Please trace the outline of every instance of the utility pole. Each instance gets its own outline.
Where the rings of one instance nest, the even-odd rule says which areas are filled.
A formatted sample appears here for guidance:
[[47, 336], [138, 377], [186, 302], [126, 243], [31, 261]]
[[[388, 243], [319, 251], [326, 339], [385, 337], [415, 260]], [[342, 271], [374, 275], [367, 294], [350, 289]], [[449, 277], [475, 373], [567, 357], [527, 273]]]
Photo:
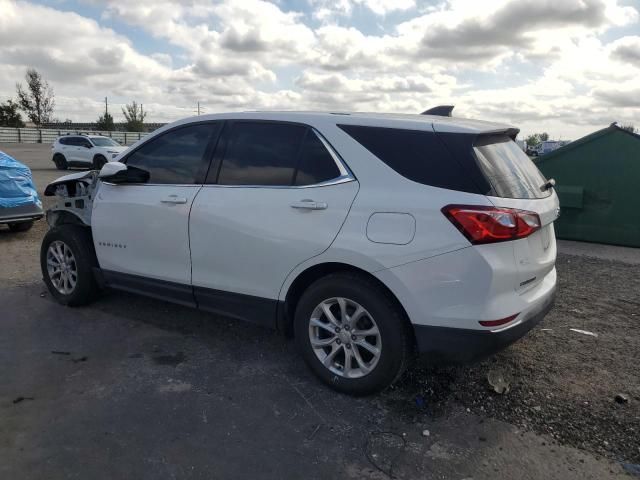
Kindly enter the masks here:
[[200, 116], [201, 112], [200, 107], [200, 103], [198, 100], [197, 105], [197, 115]]
[[105, 118], [108, 114], [108, 100], [106, 96], [105, 99]]

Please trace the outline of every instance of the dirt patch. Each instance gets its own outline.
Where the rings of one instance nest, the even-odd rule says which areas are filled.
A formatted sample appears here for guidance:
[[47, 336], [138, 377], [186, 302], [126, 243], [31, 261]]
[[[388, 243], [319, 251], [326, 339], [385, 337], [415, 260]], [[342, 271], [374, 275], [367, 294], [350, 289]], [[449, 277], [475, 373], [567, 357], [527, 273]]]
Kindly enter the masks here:
[[[488, 415], [527, 429], [551, 435], [557, 441], [618, 460], [640, 463], [640, 272], [638, 266], [597, 259], [560, 255], [557, 262], [559, 285], [556, 306], [540, 325], [521, 341], [489, 360], [467, 367], [417, 367], [410, 372], [399, 387], [399, 394], [406, 404], [409, 397], [429, 415], [441, 415], [446, 413], [452, 401], [460, 402], [472, 412]], [[500, 371], [510, 383], [510, 392], [500, 395], [492, 390], [487, 379], [489, 371]], [[628, 402], [617, 403], [615, 396], [620, 393], [628, 395]], [[570, 328], [592, 332], [598, 337], [572, 331]], [[395, 403], [401, 398], [393, 393], [388, 400]]]
[[[0, 225], [0, 256], [3, 260], [0, 270], [0, 284], [6, 286], [14, 286], [30, 283], [41, 278], [39, 259], [40, 247], [43, 237], [48, 230], [48, 226], [44, 218], [35, 222], [33, 227], [27, 232], [13, 232], [5, 225]], [[51, 202], [51, 197], [45, 197], [44, 202], [46, 210]]]

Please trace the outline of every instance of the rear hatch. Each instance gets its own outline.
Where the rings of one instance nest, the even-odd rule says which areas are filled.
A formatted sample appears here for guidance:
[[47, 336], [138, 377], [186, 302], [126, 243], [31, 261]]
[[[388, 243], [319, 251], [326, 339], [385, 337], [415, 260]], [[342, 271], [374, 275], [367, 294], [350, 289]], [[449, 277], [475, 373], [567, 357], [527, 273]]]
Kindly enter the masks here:
[[540, 282], [554, 267], [556, 256], [556, 247], [553, 223], [559, 214], [559, 204], [557, 196], [537, 167], [509, 136], [504, 134], [479, 135], [475, 141], [473, 149], [476, 162], [491, 187], [488, 198], [496, 207], [511, 208], [533, 212], [539, 215], [541, 228], [527, 237], [512, 241], [515, 260], [517, 266], [519, 282], [515, 286], [518, 291], [523, 292], [532, 288]]

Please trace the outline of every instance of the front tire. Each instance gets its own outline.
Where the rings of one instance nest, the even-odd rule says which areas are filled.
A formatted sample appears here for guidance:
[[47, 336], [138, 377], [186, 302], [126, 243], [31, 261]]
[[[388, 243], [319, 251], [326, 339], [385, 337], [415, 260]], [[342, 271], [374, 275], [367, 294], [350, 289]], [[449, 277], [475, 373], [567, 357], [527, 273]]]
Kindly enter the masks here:
[[296, 342], [306, 363], [321, 380], [335, 390], [352, 395], [365, 395], [377, 392], [389, 386], [399, 378], [407, 366], [412, 354], [412, 339], [404, 313], [387, 291], [366, 276], [348, 273], [331, 274], [315, 282], [305, 291], [297, 305], [294, 322]]
[[25, 232], [31, 229], [34, 223], [33, 221], [24, 221], [26, 222], [10, 223], [8, 225], [9, 229], [13, 232]]
[[61, 304], [71, 306], [85, 305], [94, 300], [99, 292], [99, 288], [93, 273], [93, 268], [98, 266], [90, 230], [86, 227], [68, 224], [64, 224], [48, 231], [43, 240], [40, 256], [41, 268], [44, 281], [51, 295]]

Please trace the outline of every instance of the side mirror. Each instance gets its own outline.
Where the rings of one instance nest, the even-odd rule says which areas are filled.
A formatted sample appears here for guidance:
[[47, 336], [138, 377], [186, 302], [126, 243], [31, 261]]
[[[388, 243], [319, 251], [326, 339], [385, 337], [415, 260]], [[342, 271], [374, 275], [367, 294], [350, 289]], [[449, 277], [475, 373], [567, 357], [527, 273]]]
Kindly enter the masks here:
[[107, 162], [102, 168], [98, 174], [98, 178], [103, 181], [114, 184], [141, 183], [145, 183], [149, 180], [150, 174], [145, 170], [135, 167], [126, 165], [120, 162]]
[[93, 145], [89, 144], [85, 144], [85, 148], [90, 149], [94, 148], [93, 147]]

